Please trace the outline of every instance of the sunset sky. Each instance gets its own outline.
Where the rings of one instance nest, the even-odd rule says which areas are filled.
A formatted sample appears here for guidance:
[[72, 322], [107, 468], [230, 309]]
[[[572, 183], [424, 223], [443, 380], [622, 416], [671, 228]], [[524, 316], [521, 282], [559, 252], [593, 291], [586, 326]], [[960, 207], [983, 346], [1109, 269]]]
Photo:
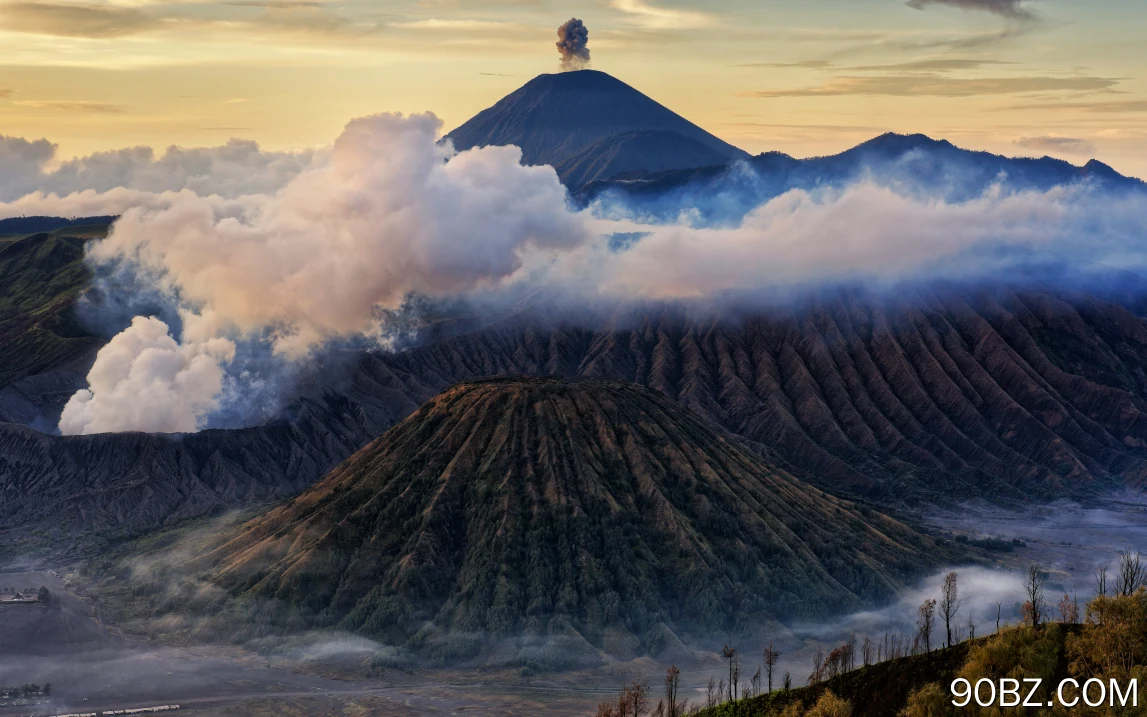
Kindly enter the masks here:
[[1147, 177], [1147, 48], [1142, 39], [1147, 3], [1124, 0], [807, 0], [586, 0], [406, 0], [374, 1], [250, 0], [167, 2], [160, 0], [90, 0], [83, 2], [0, 0], [0, 134], [58, 142], [58, 158], [133, 145], [217, 146], [233, 136], [252, 139], [273, 150], [328, 144], [350, 118], [385, 111], [434, 111], [450, 129], [539, 73], [556, 71], [555, 28], [574, 15], [589, 27], [592, 67], [610, 73], [750, 153], [776, 149], [799, 156], [834, 153], [884, 131], [921, 132], [972, 148], [1008, 154], [1054, 155], [1079, 163], [1094, 156], [1123, 172]]

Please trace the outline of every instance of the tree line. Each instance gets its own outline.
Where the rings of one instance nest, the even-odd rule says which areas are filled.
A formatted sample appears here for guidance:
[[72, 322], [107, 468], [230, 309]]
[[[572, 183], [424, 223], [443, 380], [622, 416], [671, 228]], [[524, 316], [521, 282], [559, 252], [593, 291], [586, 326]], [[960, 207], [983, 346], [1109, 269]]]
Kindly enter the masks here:
[[[976, 637], [976, 624], [970, 612], [964, 615], [957, 571], [946, 573], [937, 598], [928, 597], [916, 608], [914, 634], [886, 633], [877, 639], [854, 634], [827, 654], [820, 648], [813, 656], [812, 670], [806, 684], [816, 685], [857, 669], [894, 659], [930, 653], [935, 649], [944, 649]], [[762, 662], [752, 676], [745, 676], [739, 651], [727, 644], [720, 653], [726, 664], [726, 674], [719, 679], [710, 678], [702, 700], [694, 702], [679, 697], [680, 670], [674, 665], [668, 669], [664, 683], [664, 694], [654, 706], [647, 681], [636, 681], [621, 689], [616, 700], [601, 702], [595, 717], [683, 717], [721, 706], [721, 714], [742, 715], [740, 707], [757, 696], [793, 688], [789, 671], [773, 682], [781, 653], [771, 641], [761, 654]], [[1114, 575], [1103, 565], [1093, 575], [1095, 597], [1087, 607], [1086, 623], [1101, 626], [1105, 616], [1127, 612], [1116, 599], [1142, 598], [1147, 611], [1147, 569], [1138, 550], [1128, 549], [1121, 553]], [[1035, 629], [1050, 621], [1073, 626], [1084, 622], [1077, 596], [1065, 594], [1056, 598], [1048, 598], [1047, 572], [1039, 563], [1031, 563], [1024, 574], [1020, 626]], [[827, 690], [810, 710], [794, 713], [814, 717], [847, 717], [851, 711], [849, 704]], [[1008, 626], [1003, 619], [1003, 602], [996, 602], [995, 635]]]

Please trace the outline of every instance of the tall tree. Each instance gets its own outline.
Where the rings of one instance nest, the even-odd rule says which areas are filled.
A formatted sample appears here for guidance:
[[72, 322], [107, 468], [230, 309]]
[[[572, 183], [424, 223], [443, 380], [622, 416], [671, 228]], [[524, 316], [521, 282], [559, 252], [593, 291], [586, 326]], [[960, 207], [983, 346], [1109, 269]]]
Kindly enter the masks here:
[[1107, 572], [1108, 568], [1105, 566], [1101, 566], [1096, 569], [1095, 575], [1096, 595], [1100, 597], [1106, 597], [1107, 593]]
[[677, 697], [679, 683], [680, 671], [675, 665], [671, 665], [667, 672], [665, 680], [666, 712], [666, 717], [679, 717]]
[[917, 620], [918, 636], [923, 644], [925, 651], [930, 653], [930, 640], [934, 622], [937, 601], [933, 599], [927, 599], [919, 606]]
[[1030, 612], [1029, 617], [1033, 627], [1038, 626], [1043, 616], [1045, 576], [1040, 565], [1033, 562], [1029, 567], [1025, 580], [1025, 591]]
[[[735, 682], [734, 675], [737, 653], [735, 649], [729, 645], [725, 645], [722, 651], [722, 657], [727, 660], [728, 664], [729, 677], [728, 686], [728, 697], [730, 701], [736, 700], [735, 693]], [[736, 671], [739, 672], [739, 665]]]
[[766, 669], [768, 691], [771, 693], [773, 689], [773, 677], [774, 669], [782, 653], [775, 649], [771, 639], [764, 651], [764, 662]]
[[947, 646], [951, 646], [953, 642], [952, 635], [952, 625], [960, 606], [960, 601], [958, 597], [957, 576], [956, 571], [951, 571], [945, 577], [942, 589], [942, 594], [939, 604], [939, 610], [945, 624]]

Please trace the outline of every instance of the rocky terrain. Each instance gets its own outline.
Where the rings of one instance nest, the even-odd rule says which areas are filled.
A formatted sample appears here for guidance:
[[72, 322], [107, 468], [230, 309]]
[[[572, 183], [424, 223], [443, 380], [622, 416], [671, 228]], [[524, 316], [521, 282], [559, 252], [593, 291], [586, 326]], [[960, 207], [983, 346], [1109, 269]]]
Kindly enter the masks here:
[[1003, 502], [1081, 497], [1124, 486], [1142, 486], [1146, 469], [1147, 333], [1137, 285], [1106, 297], [1045, 287], [938, 287], [889, 299], [849, 291], [785, 308], [714, 316], [672, 307], [570, 321], [527, 312], [484, 328], [397, 354], [367, 353], [347, 355], [345, 374], [310, 384], [280, 420], [262, 427], [179, 436], [106, 435], [85, 437], [50, 437], [19, 426], [0, 427], [0, 461], [6, 526], [40, 523], [41, 530], [133, 533], [159, 527], [171, 518], [204, 514], [240, 502], [292, 495], [440, 391], [459, 381], [506, 373], [591, 377], [648, 385], [740, 436], [762, 455], [797, 476], [828, 490], [884, 503], [984, 499]]
[[521, 319], [394, 356], [366, 356], [360, 375], [415, 390], [442, 388], [460, 379], [503, 372], [547, 373], [627, 380], [651, 386], [751, 441], [763, 454], [774, 455], [798, 475], [835, 490], [869, 495], [883, 500], [1056, 497], [1142, 481], [1144, 464], [1147, 328], [1137, 314], [1143, 310], [1128, 294], [1121, 303], [1078, 292], [1039, 287], [1023, 289], [948, 286], [887, 298], [845, 291], [800, 305], [719, 319], [673, 310], [639, 312], [590, 330]]
[[[241, 598], [238, 638], [317, 627], [348, 630], [440, 660], [504, 660], [494, 653], [510, 649], [518, 662], [597, 664], [599, 649], [618, 659], [683, 652], [682, 641], [711, 643], [726, 634], [750, 635], [779, 621], [828, 615], [885, 601], [922, 569], [954, 555], [935, 541], [875, 511], [834, 498], [769, 465], [740, 441], [656, 391], [626, 383], [550, 378], [511, 377], [462, 383], [437, 396], [310, 488], [267, 514], [223, 533], [216, 544], [182, 561], [158, 557], [163, 571], [133, 571], [134, 594], [155, 594], [156, 619], [233, 619], [218, 602], [194, 597], [173, 611], [169, 585], [194, 576]], [[559, 644], [532, 648], [530, 639]]]

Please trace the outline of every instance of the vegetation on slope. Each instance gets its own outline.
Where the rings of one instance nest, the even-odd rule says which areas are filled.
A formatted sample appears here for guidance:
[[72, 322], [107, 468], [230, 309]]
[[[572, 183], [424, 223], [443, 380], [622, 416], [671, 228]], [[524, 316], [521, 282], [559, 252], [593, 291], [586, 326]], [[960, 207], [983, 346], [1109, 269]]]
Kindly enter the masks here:
[[[643, 653], [670, 658], [688, 656], [683, 641], [707, 646], [729, 635], [752, 635], [779, 620], [827, 615], [884, 601], [918, 572], [952, 556], [948, 548], [879, 513], [827, 495], [768, 465], [735, 438], [656, 392], [632, 384], [536, 378], [502, 378], [464, 383], [438, 396], [295, 499], [219, 538], [212, 547], [157, 576], [141, 570], [131, 577], [135, 594], [147, 602], [154, 622], [187, 620], [196, 629], [248, 640], [315, 627], [353, 631], [426, 657], [452, 661], [487, 656], [506, 640], [536, 639], [554, 647], [521, 661], [545, 668], [594, 662], [604, 653], [625, 660]], [[181, 573], [195, 578], [173, 592], [170, 582]]]
[[[1023, 623], [1001, 629], [989, 636], [966, 640], [938, 650], [926, 650], [927, 638], [917, 641], [910, 655], [871, 664], [867, 653], [862, 667], [853, 670], [850, 664], [826, 672], [819, 661], [808, 686], [767, 691], [748, 687], [737, 700], [709, 699], [709, 705], [697, 705], [696, 713], [705, 717], [800, 717], [804, 715], [836, 715], [840, 717], [943, 717], [1045, 714], [1054, 715], [1141, 715], [1147, 712], [1147, 700], [1137, 692], [1138, 704], [1123, 703], [1134, 681], [1141, 685], [1147, 677], [1147, 577], [1137, 553], [1124, 553], [1118, 575], [1108, 582], [1104, 571], [1097, 574], [1098, 593], [1080, 616], [1077, 603], [1065, 595], [1053, 611], [1043, 593], [1043, 579], [1036, 565], [1028, 573]], [[939, 627], [920, 622], [921, 632]], [[1098, 682], [1089, 687], [1085, 697], [1083, 686], [1090, 680]], [[1036, 680], [1040, 680], [1034, 694], [1029, 694]], [[1001, 689], [1019, 690], [1004, 696]], [[723, 683], [717, 694], [727, 694]]]
[[83, 261], [85, 237], [101, 235], [107, 227], [95, 226], [76, 226], [45, 233], [0, 237], [0, 331], [0, 388], [24, 377], [57, 367], [93, 350], [99, 342], [76, 324], [70, 310], [80, 294], [90, 284], [90, 274]]

